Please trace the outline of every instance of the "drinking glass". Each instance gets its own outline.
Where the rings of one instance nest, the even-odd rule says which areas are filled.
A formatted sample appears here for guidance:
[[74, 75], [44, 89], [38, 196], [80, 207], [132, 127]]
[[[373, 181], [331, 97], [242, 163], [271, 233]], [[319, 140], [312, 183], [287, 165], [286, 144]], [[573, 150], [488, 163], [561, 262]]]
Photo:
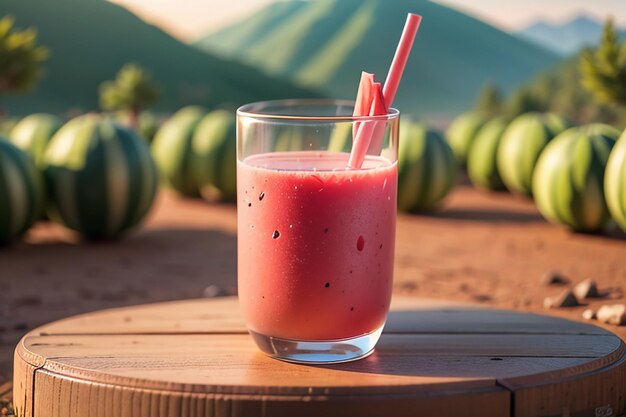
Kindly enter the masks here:
[[[248, 104], [237, 110], [238, 293], [247, 328], [261, 351], [273, 357], [291, 362], [320, 363], [346, 362], [364, 357], [372, 352], [382, 332], [388, 312], [392, 289], [396, 213], [398, 136], [399, 112], [392, 108], [386, 115], [353, 117], [354, 102], [337, 100], [281, 100]], [[368, 151], [361, 166], [348, 167], [350, 152], [358, 128], [371, 133]]]

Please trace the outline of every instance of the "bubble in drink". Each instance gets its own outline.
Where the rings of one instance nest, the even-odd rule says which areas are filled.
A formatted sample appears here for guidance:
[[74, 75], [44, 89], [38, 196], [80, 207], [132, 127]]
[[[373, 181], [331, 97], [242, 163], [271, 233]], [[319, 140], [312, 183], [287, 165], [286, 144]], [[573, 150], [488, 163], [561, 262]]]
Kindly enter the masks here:
[[278, 239], [280, 236], [280, 234], [278, 230], [275, 230], [272, 234], [272, 238], [274, 239]]

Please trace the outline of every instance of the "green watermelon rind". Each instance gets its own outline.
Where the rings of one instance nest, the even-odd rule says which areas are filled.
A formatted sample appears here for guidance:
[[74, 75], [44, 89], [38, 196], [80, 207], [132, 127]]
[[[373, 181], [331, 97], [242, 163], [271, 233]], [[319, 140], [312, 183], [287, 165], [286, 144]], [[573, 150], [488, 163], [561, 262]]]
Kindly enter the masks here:
[[504, 118], [495, 118], [486, 123], [478, 132], [468, 154], [467, 168], [469, 177], [472, 183], [477, 187], [489, 190], [503, 190], [505, 187], [500, 175], [496, 161], [498, 149], [503, 134], [508, 124]]
[[0, 140], [0, 244], [6, 244], [19, 237], [25, 232], [41, 217], [44, 202], [43, 181], [41, 174], [30, 157], [23, 151], [14, 145], [5, 137], [1, 135]]
[[144, 140], [136, 132], [97, 115], [84, 115], [71, 120], [58, 131], [51, 140], [45, 155], [46, 168], [45, 173], [49, 194], [47, 213], [51, 219], [92, 239], [107, 239], [119, 237], [136, 227], [147, 214], [152, 206], [158, 189], [158, 175], [155, 164]]
[[461, 115], [454, 120], [445, 132], [445, 138], [452, 150], [459, 166], [466, 166], [469, 152], [477, 134], [487, 120], [483, 114], [474, 112], [470, 112]]
[[421, 124], [403, 122], [400, 131], [400, 142], [398, 162], [399, 169], [398, 180], [398, 211], [411, 212], [427, 211], [434, 209], [449, 192], [453, 188], [456, 181], [457, 166], [454, 153], [441, 134]]
[[45, 169], [44, 159], [47, 146], [54, 134], [60, 129], [63, 124], [62, 120], [58, 117], [50, 114], [42, 113], [36, 113], [25, 117], [16, 124], [11, 131], [9, 137], [11, 142], [19, 148], [29, 154], [38, 168]]
[[160, 127], [153, 140], [151, 147], [152, 154], [166, 185], [170, 188], [187, 197], [200, 197], [200, 186], [191, 165], [193, 136], [197, 126], [206, 114], [206, 110], [196, 106], [189, 106], [178, 111]]
[[626, 231], [626, 130], [621, 136], [610, 155], [607, 164], [604, 181], [604, 188], [606, 201], [608, 209], [612, 217], [622, 230]]
[[192, 162], [200, 185], [201, 195], [206, 199], [212, 200], [215, 193], [202, 191], [207, 188], [218, 190], [218, 199], [232, 201], [236, 196], [236, 119], [232, 113], [224, 110], [216, 110], [205, 116], [196, 127], [193, 140], [193, 151]]
[[501, 179], [508, 190], [514, 193], [532, 197], [532, 181], [534, 169], [543, 150], [553, 138], [564, 130], [567, 125], [565, 121], [557, 115], [549, 113], [545, 114], [530, 112], [522, 115], [513, 120], [503, 133], [498, 149], [496, 159], [497, 166]]
[[619, 131], [607, 125], [593, 124], [569, 129], [561, 133], [548, 144], [540, 156], [533, 177], [533, 193], [536, 205], [542, 215], [550, 222], [566, 226], [577, 232], [596, 232], [602, 229], [609, 219], [609, 214], [603, 190], [605, 171], [611, 150], [619, 136]]

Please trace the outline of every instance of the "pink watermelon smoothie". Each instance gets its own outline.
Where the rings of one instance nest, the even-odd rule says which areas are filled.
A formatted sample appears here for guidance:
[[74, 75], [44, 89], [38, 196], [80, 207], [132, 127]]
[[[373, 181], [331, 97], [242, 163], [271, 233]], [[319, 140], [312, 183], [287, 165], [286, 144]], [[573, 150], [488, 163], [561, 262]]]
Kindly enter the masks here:
[[298, 340], [335, 340], [363, 335], [376, 330], [384, 324], [391, 299], [396, 215], [397, 164], [382, 157], [367, 156], [362, 170], [346, 170], [349, 155], [345, 153], [313, 152], [292, 152], [254, 155], [238, 163], [238, 276], [239, 298], [247, 324], [252, 331], [268, 336]]

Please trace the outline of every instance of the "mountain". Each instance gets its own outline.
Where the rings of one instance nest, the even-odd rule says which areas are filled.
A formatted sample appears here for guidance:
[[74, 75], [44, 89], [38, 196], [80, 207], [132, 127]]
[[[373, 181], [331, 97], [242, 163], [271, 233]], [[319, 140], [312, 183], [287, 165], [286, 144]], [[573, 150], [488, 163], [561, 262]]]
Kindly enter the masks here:
[[246, 102], [264, 99], [319, 95], [288, 82], [267, 75], [249, 66], [204, 53], [175, 39], [160, 29], [146, 23], [124, 8], [102, 0], [1, 0], [0, 5], [0, 16], [10, 14], [14, 16], [18, 27], [34, 26], [38, 30], [40, 42], [51, 50], [50, 60], [45, 63], [45, 77], [34, 92], [22, 96], [0, 97], [0, 105], [14, 114], [39, 111], [63, 112], [69, 109], [92, 110], [98, 108], [98, 86], [102, 81], [113, 78], [122, 65], [128, 62], [136, 62], [149, 70], [160, 85], [162, 93], [157, 109], [170, 111], [189, 104], [200, 104], [210, 107], [221, 106], [231, 108]]
[[406, 113], [427, 117], [452, 115], [468, 108], [485, 82], [493, 82], [506, 93], [528, 80], [538, 71], [549, 67], [559, 60], [557, 55], [533, 44], [510, 35], [460, 12], [426, 0], [323, 0], [301, 1], [293, 0], [273, 4], [225, 29], [212, 33], [194, 44], [202, 50], [257, 66], [272, 75], [290, 78], [302, 86], [316, 88], [333, 97], [355, 98], [361, 70], [374, 72], [380, 81], [384, 80], [402, 30], [408, 12], [420, 13], [424, 18], [405, 72], [395, 105]]
[[[517, 36], [549, 49], [563, 56], [572, 54], [587, 46], [596, 45], [601, 38], [603, 29], [603, 22], [583, 15], [573, 18], [573, 19], [562, 24], [555, 24], [543, 21], [538, 21], [531, 24], [527, 27], [515, 33]], [[626, 38], [626, 34], [623, 30], [621, 38]]]

